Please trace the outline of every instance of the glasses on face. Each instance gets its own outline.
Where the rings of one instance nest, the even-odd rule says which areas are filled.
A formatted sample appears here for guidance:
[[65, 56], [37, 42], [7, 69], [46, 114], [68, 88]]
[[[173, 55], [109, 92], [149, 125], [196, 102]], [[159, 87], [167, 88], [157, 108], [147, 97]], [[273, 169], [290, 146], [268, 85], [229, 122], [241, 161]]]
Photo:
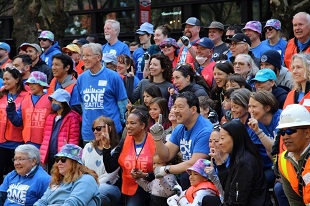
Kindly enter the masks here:
[[16, 162], [14, 161], [19, 162], [31, 159], [32, 158], [13, 158], [12, 161], [14, 162]]
[[244, 66], [246, 64], [243, 62], [234, 62], [233, 65], [235, 66], [239, 65], [240, 66]]
[[161, 49], [165, 48], [169, 48], [173, 46], [170, 44], [165, 44], [160, 46]]
[[242, 42], [236, 42], [238, 43], [233, 42], [230, 44], [230, 48], [231, 46], [232, 48], [237, 46], [239, 44], [246, 44]]
[[105, 126], [96, 126], [98, 127], [93, 127], [92, 129], [93, 133], [96, 129], [96, 131], [101, 131], [102, 128], [105, 128]]
[[71, 52], [64, 52], [64, 54], [68, 54], [66, 55], [71, 56], [77, 52], [73, 52], [69, 51]]
[[40, 38], [38, 39], [40, 43], [40, 41], [47, 41], [49, 39], [44, 38]]
[[273, 29], [273, 27], [267, 27], [263, 30], [268, 31], [272, 31]]
[[279, 132], [283, 137], [285, 134], [289, 135], [293, 134], [297, 132], [297, 129], [289, 128], [287, 129], [280, 129]]
[[57, 164], [60, 160], [62, 163], [65, 163], [67, 159], [66, 157], [55, 157], [55, 161]]

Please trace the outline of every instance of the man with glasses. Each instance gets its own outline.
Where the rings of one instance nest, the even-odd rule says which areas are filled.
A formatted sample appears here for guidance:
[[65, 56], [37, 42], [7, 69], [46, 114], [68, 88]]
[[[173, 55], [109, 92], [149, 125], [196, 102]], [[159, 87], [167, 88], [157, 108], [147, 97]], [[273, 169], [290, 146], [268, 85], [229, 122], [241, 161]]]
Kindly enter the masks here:
[[27, 55], [29, 55], [32, 61], [31, 72], [35, 71], [39, 71], [45, 73], [47, 76], [47, 83], [49, 84], [51, 81], [53, 77], [52, 71], [50, 67], [40, 58], [40, 56], [42, 52], [41, 47], [37, 44], [24, 43], [20, 48], [21, 50], [25, 51]]
[[174, 111], [178, 124], [173, 131], [168, 141], [164, 144], [162, 140], [164, 138], [163, 131], [164, 130], [160, 120], [149, 129], [155, 141], [156, 150], [161, 160], [165, 162], [168, 162], [176, 156], [181, 151], [183, 161], [180, 164], [157, 167], [154, 172], [156, 177], [161, 177], [168, 173], [176, 174], [180, 174], [181, 184], [183, 190], [188, 188], [190, 185], [188, 175], [185, 170], [191, 166], [200, 158], [204, 159], [208, 158], [209, 150], [208, 144], [210, 135], [212, 131], [213, 125], [209, 120], [200, 115], [200, 110], [198, 97], [193, 92], [184, 92], [177, 95], [174, 105]]
[[235, 57], [239, 54], [249, 54], [254, 61], [257, 66], [259, 67], [260, 65], [260, 59], [256, 58], [252, 52], [250, 50], [251, 46], [251, 42], [250, 38], [246, 35], [242, 33], [238, 33], [234, 35], [233, 36], [233, 37], [226, 40], [226, 42], [230, 44], [230, 50], [232, 54], [232, 55], [229, 59], [232, 63], [235, 61]]
[[75, 44], [72, 43], [66, 46], [67, 47], [62, 48], [62, 51], [73, 59], [75, 63], [75, 70], [78, 74], [79, 75], [84, 72], [84, 63], [81, 59], [81, 55], [80, 47]]
[[310, 53], [310, 16], [308, 13], [304, 12], [299, 12], [294, 16], [292, 21], [293, 25], [294, 38], [290, 39], [287, 44], [284, 57], [284, 62], [286, 66], [290, 71], [290, 67], [292, 56], [295, 54], [302, 52], [306, 53]]
[[279, 155], [278, 160], [278, 165], [283, 185], [284, 192], [288, 199], [290, 205], [310, 205], [310, 171], [310, 158], [309, 160], [310, 152], [310, 114], [307, 109], [303, 106], [298, 104], [293, 104], [286, 107], [281, 114], [279, 124], [277, 128], [282, 136], [282, 140], [286, 150]]
[[85, 144], [94, 139], [94, 135], [92, 131], [92, 122], [98, 117], [102, 115], [113, 119], [117, 131], [120, 135], [122, 131], [122, 126], [125, 122], [124, 114], [126, 110], [126, 106], [128, 102], [126, 91], [123, 81], [118, 73], [107, 68], [101, 64], [102, 56], [102, 48], [100, 44], [94, 43], [90, 43], [82, 46], [82, 58], [86, 71], [79, 76], [77, 82], [77, 89], [79, 93], [78, 97], [79, 101], [82, 105], [82, 138]]
[[44, 32], [43, 30], [38, 38], [38, 40], [40, 45], [43, 50], [43, 52], [41, 55], [41, 59], [50, 67], [52, 67], [52, 56], [56, 54], [61, 53], [61, 51], [57, 41], [54, 41], [54, 35], [51, 31], [45, 30]]
[[260, 22], [258, 21], [248, 21], [245, 26], [242, 30], [242, 32], [248, 36], [250, 38], [251, 42], [251, 49], [250, 49], [256, 58], [260, 58], [262, 54], [263, 53], [268, 50], [270, 49], [269, 46], [266, 45], [261, 43], [260, 37], [262, 33], [262, 26]]
[[283, 63], [284, 57], [284, 53], [287, 43], [281, 36], [281, 31], [282, 33], [281, 27], [281, 23], [279, 20], [275, 19], [269, 19], [266, 23], [264, 29], [266, 36], [266, 40], [262, 41], [262, 44], [264, 44], [270, 47], [270, 49], [275, 50], [281, 55], [281, 64]]

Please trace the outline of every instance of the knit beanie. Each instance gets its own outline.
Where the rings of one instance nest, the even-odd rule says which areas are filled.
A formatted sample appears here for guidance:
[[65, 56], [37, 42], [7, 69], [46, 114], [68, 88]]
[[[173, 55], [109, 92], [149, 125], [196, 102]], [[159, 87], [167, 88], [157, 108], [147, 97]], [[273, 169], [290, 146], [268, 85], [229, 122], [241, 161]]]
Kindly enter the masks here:
[[279, 52], [275, 50], [269, 50], [265, 52], [264, 52], [261, 57], [261, 62], [266, 62], [273, 65], [274, 66], [280, 69], [281, 69], [281, 56]]

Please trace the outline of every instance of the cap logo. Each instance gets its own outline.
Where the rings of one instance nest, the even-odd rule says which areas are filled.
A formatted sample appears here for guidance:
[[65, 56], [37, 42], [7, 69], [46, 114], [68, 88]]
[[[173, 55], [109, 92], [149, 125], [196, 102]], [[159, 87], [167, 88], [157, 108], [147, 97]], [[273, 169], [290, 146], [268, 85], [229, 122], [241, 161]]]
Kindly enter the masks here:
[[204, 40], [205, 39], [200, 39], [199, 42], [203, 42]]
[[269, 58], [265, 55], [264, 54], [261, 58], [261, 62], [266, 62], [268, 59]]

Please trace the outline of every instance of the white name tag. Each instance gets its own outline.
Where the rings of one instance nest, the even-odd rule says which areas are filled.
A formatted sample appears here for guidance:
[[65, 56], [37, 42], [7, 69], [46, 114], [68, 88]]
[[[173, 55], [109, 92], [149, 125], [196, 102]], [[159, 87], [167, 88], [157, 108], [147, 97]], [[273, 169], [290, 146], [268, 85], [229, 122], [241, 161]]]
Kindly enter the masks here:
[[98, 86], [106, 86], [107, 85], [107, 81], [105, 80], [99, 80], [98, 82]]

